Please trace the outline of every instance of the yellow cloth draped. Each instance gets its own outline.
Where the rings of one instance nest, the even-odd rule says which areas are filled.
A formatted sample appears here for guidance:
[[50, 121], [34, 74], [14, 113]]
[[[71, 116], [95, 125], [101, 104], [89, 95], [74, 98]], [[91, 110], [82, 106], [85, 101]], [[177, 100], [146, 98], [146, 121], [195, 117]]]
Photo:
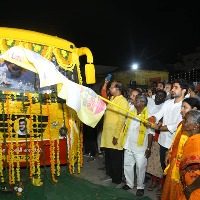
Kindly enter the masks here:
[[[200, 163], [200, 134], [196, 134], [192, 136], [188, 138], [188, 139], [184, 146], [183, 153], [180, 165], [180, 168], [181, 174], [183, 178], [183, 183], [187, 186], [191, 185], [200, 175], [200, 169], [198, 168], [195, 169], [195, 168], [192, 169], [192, 166]], [[200, 198], [200, 187], [192, 192], [190, 196], [190, 200], [199, 200]], [[184, 193], [182, 192], [178, 199], [179, 200], [186, 200]], [[186, 169], [189, 165], [190, 166], [191, 170], [186, 170]]]
[[[173, 148], [177, 148], [177, 151], [175, 163], [172, 167], [171, 178], [178, 182], [180, 181], [180, 174], [179, 169], [180, 161], [182, 157], [183, 149], [184, 145], [187, 140], [189, 136], [187, 132], [184, 132], [180, 133], [180, 132], [182, 128], [182, 124], [180, 124], [176, 132], [175, 139], [173, 140], [172, 147], [170, 150], [170, 151], [176, 150]], [[178, 134], [181, 134], [180, 139], [178, 145], [178, 147], [174, 147], [174, 144], [176, 140], [176, 138]], [[164, 171], [164, 174], [167, 174], [167, 172], [170, 166], [170, 164], [169, 164]], [[169, 152], [171, 153], [173, 152]]]
[[[142, 146], [144, 141], [146, 129], [146, 127], [143, 122], [140, 121], [140, 127], [139, 131], [137, 144], [138, 146]], [[126, 135], [129, 127], [132, 120], [135, 120], [132, 118], [132, 114], [131, 116], [129, 115], [127, 120], [125, 124], [123, 129], [123, 133], [122, 136], [123, 134], [122, 146], [124, 146]], [[141, 118], [144, 119], [148, 119], [148, 110], [146, 106], [141, 113]], [[136, 115], [136, 109], [133, 110], [134, 115]]]
[[181, 194], [183, 189], [180, 178], [180, 167], [179, 169], [181, 159], [182, 159], [184, 145], [188, 138], [188, 133], [184, 131], [182, 131], [182, 123], [180, 123], [178, 127], [171, 147], [169, 152], [170, 154], [170, 163], [167, 167], [164, 172], [166, 175], [165, 182], [163, 187], [162, 196], [161, 200], [173, 200], [178, 199], [178, 198]]

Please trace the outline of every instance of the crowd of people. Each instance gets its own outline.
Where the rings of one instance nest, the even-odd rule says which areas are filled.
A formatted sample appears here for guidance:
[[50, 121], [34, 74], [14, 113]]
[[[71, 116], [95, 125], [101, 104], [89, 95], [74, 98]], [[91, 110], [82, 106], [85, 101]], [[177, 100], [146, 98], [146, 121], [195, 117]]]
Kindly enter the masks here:
[[[126, 92], [121, 82], [117, 81], [109, 82], [106, 78], [104, 84], [101, 89], [101, 96], [108, 99], [107, 108], [99, 126], [97, 124], [96, 137], [100, 138], [100, 142], [96, 142], [93, 137], [93, 144], [96, 144], [97, 153], [104, 153], [105, 163], [105, 179], [102, 181], [111, 180], [113, 184], [120, 185], [122, 190], [128, 190], [137, 187], [136, 196], [143, 196], [145, 188], [150, 191], [156, 189], [157, 199], [168, 200], [187, 200], [200, 199], [200, 104], [199, 91], [195, 90], [195, 86], [185, 80], [181, 79], [175, 80], [171, 83], [157, 82], [151, 87], [145, 90], [135, 87], [129, 87]], [[145, 185], [145, 178], [147, 175], [151, 176], [151, 185]], [[95, 159], [94, 151], [90, 151]]]

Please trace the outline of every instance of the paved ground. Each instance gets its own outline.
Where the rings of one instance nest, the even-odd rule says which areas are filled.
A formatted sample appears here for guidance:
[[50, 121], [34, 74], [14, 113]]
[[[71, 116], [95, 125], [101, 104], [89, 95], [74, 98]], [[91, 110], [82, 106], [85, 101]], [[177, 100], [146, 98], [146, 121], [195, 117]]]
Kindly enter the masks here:
[[[85, 156], [84, 159], [84, 164], [81, 170], [81, 171], [80, 175], [76, 175], [82, 178], [86, 179], [91, 182], [93, 183], [102, 185], [107, 186], [111, 186], [116, 187], [116, 185], [112, 184], [111, 181], [102, 181], [101, 179], [105, 177], [105, 170], [99, 170], [100, 167], [101, 169], [104, 165], [103, 164], [104, 158], [97, 158], [93, 161], [91, 162], [87, 162], [87, 158]], [[149, 191], [145, 189], [145, 191], [144, 196], [148, 196], [149, 197], [153, 200], [158, 200], [158, 198], [156, 195], [156, 189], [153, 190], [155, 191]], [[136, 192], [136, 187], [135, 187], [132, 189], [127, 191], [135, 194]], [[146, 186], [150, 185], [151, 183], [150, 179], [146, 184]], [[124, 183], [120, 186], [122, 186], [126, 183]]]

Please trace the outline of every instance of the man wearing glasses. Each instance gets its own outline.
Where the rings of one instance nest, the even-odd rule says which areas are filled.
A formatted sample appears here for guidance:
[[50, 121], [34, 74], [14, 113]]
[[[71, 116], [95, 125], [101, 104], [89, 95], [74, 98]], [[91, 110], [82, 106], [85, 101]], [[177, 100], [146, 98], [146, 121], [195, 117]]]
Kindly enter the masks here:
[[[123, 149], [121, 145], [121, 139], [120, 134], [124, 124], [125, 118], [127, 114], [126, 111], [123, 110], [109, 103], [106, 110], [104, 117], [103, 128], [101, 139], [101, 148], [105, 148], [105, 162], [106, 174], [107, 176], [102, 180], [105, 181], [111, 181], [112, 179], [112, 183], [116, 184], [120, 184], [122, 181], [122, 173], [123, 153]], [[124, 90], [122, 83], [118, 81], [113, 81], [110, 86], [109, 90], [112, 96], [111, 95], [110, 101], [128, 110], [129, 108], [129, 104], [126, 98], [123, 96]]]

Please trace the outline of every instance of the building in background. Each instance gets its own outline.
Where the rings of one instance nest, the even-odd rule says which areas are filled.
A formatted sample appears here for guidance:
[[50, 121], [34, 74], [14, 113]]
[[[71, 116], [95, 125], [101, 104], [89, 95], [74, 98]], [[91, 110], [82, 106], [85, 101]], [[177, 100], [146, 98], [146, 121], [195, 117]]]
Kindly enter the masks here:
[[131, 83], [131, 85], [135, 85], [138, 87], [146, 88], [152, 85], [153, 82], [156, 81], [158, 82], [163, 81], [165, 82], [168, 81], [169, 77], [169, 72], [167, 71], [161, 71], [155, 70], [157, 71], [151, 70], [135, 70], [129, 69], [131, 70], [120, 71], [116, 71], [111, 75], [113, 75], [112, 79], [113, 79], [121, 81], [127, 88]]

